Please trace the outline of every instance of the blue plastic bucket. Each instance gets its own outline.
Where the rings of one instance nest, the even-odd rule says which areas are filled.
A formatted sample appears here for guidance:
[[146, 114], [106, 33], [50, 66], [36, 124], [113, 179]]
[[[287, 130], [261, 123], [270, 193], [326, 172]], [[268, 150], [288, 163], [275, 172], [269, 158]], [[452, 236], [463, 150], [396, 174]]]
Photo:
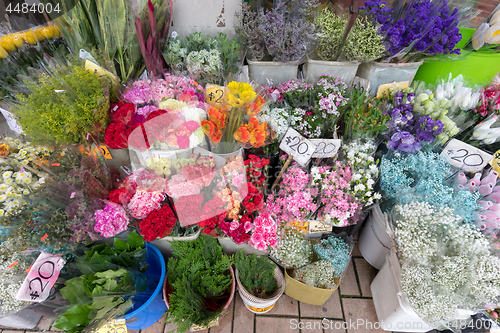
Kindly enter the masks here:
[[147, 257], [146, 261], [149, 265], [149, 268], [146, 272], [149, 278], [149, 285], [148, 290], [155, 288], [154, 289], [149, 298], [145, 295], [140, 295], [134, 298], [134, 307], [131, 312], [123, 316], [126, 320], [127, 328], [131, 330], [138, 330], [145, 329], [151, 326], [159, 320], [165, 312], [167, 308], [162, 296], [162, 292], [166, 271], [165, 261], [159, 250], [152, 244], [146, 243]]

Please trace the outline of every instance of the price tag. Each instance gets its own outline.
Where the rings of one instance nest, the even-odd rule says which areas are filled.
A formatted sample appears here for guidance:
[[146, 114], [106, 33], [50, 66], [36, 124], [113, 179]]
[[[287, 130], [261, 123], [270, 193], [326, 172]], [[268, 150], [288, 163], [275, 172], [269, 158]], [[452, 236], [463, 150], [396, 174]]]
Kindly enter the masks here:
[[391, 91], [397, 91], [402, 90], [408, 88], [409, 84], [409, 81], [403, 81], [401, 82], [395, 82], [386, 84], [382, 84], [378, 86], [377, 93], [377, 98], [380, 98], [384, 96], [384, 95], [388, 95]]
[[65, 264], [65, 260], [58, 256], [55, 256], [48, 253], [42, 252], [33, 265], [30, 270], [17, 294], [17, 299], [19, 300], [35, 302], [42, 302], [49, 296], [50, 291], [57, 279], [61, 270]]
[[338, 139], [310, 139], [311, 142], [316, 145], [316, 149], [311, 158], [327, 158], [335, 156], [342, 144], [342, 140]]
[[309, 228], [308, 233], [331, 233], [332, 231], [332, 226], [323, 221], [315, 220], [310, 220], [309, 223]]
[[104, 325], [99, 328], [96, 333], [127, 333], [126, 320], [124, 319], [116, 319], [108, 322]]
[[224, 87], [212, 84], [208, 84], [206, 88], [205, 93], [206, 102], [207, 102], [214, 106], [219, 108], [222, 107], [222, 104], [224, 100], [225, 93], [225, 89]]
[[500, 176], [500, 150], [499, 150], [495, 152], [494, 155], [493, 159], [489, 163], [495, 171], [499, 172], [499, 178]]
[[200, 326], [193, 324], [190, 329], [190, 332], [194, 332], [206, 330], [211, 327], [219, 326], [219, 318], [217, 318], [209, 323], [208, 326]]
[[371, 83], [369, 80], [355, 76], [353, 82], [353, 86], [355, 87], [362, 88], [366, 91], [369, 91], [371, 84]]
[[283, 139], [278, 147], [290, 155], [292, 155], [297, 162], [302, 166], [305, 166], [312, 156], [316, 150], [316, 146], [309, 140], [305, 138], [295, 130], [293, 128], [289, 128]]
[[112, 159], [112, 157], [107, 147], [108, 146], [102, 145], [100, 145], [100, 148], [102, 153], [106, 160], [107, 159]]
[[308, 229], [308, 221], [288, 221], [286, 224], [287, 227], [292, 227], [296, 229], [300, 232], [304, 234], [306, 234]]
[[465, 171], [471, 172], [475, 172], [480, 171], [493, 159], [493, 156], [481, 150], [463, 142], [456, 139], [452, 139], [448, 144], [442, 151], [441, 155], [445, 157], [450, 164], [459, 168]]
[[10, 129], [16, 133], [18, 135], [23, 133], [21, 126], [20, 127], [15, 119], [14, 115], [10, 112], [2, 108], [0, 108], [0, 110], [6, 120], [7, 123]]

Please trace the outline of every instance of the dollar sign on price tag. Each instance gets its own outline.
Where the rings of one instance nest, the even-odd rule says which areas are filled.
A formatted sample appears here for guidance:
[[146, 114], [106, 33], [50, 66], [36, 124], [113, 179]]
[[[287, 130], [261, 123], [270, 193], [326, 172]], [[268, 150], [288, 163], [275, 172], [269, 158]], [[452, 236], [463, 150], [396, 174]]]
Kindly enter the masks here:
[[59, 256], [55, 256], [48, 253], [42, 252], [33, 265], [30, 270], [17, 294], [17, 299], [25, 301], [38, 302], [44, 301], [49, 296], [50, 291], [58, 277], [61, 269], [65, 266], [65, 260]]
[[332, 226], [323, 221], [315, 220], [310, 220], [309, 223], [309, 228], [308, 233], [331, 233], [332, 231]]
[[442, 151], [441, 155], [445, 157], [450, 164], [468, 172], [474, 172], [481, 171], [493, 158], [493, 156], [479, 149], [472, 146], [461, 141], [456, 139], [452, 139]]
[[311, 158], [327, 158], [335, 156], [342, 144], [342, 140], [338, 139], [310, 139], [311, 142], [316, 145], [316, 149]]
[[305, 166], [312, 156], [316, 150], [316, 146], [309, 140], [303, 137], [302, 135], [292, 128], [289, 128], [281, 142], [279, 148], [281, 149], [290, 155], [292, 155], [297, 162], [302, 166]]
[[225, 95], [225, 87], [220, 86], [212, 84], [208, 84], [206, 88], [205, 93], [206, 102], [210, 103], [213, 107], [221, 108], [223, 104]]

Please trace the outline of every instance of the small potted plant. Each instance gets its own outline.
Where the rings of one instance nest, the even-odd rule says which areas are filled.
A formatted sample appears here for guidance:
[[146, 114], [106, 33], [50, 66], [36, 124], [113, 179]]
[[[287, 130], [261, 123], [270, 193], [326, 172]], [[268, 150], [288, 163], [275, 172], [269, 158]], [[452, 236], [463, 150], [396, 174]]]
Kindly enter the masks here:
[[177, 241], [172, 242], [173, 257], [169, 259], [167, 269], [167, 277], [164, 287], [164, 299], [168, 307], [169, 323], [177, 323], [177, 332], [194, 331], [201, 326], [206, 328], [211, 326], [222, 316], [228, 312], [228, 308], [234, 296], [235, 288], [234, 274], [231, 266], [233, 259], [222, 253], [222, 248], [216, 239], [202, 234], [197, 240], [181, 242]]
[[235, 263], [236, 271], [236, 278], [239, 293], [245, 305], [251, 312], [258, 313], [265, 313], [271, 310], [284, 292], [285, 284], [284, 278], [281, 269], [265, 257], [259, 257], [255, 254], [248, 256], [243, 253], [243, 249], [236, 253]]
[[317, 82], [319, 75], [328, 74], [341, 79], [349, 86], [352, 84], [360, 62], [381, 58], [384, 54], [385, 50], [382, 36], [377, 33], [377, 28], [367, 17], [362, 15], [358, 16], [353, 25], [349, 25], [350, 20], [348, 15], [337, 15], [332, 8], [324, 8], [314, 19], [315, 33], [318, 37], [318, 41], [316, 49], [314, 53], [308, 60], [305, 65], [305, 72], [307, 83], [313, 83]]
[[302, 1], [294, 0], [289, 2], [278, 1], [273, 9], [265, 11], [261, 9], [255, 12], [249, 4], [243, 3], [242, 11], [237, 14], [240, 24], [234, 28], [246, 51], [250, 79], [261, 85], [269, 85], [282, 83], [297, 77], [298, 65], [305, 57], [312, 45], [314, 27], [312, 21], [315, 9], [318, 5], [317, 1]]

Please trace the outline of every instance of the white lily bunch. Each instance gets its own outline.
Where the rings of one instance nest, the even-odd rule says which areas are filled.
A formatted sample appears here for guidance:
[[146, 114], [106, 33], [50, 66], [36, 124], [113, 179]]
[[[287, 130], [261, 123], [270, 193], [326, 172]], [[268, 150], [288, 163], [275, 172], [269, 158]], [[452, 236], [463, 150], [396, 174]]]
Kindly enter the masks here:
[[478, 29], [475, 32], [472, 38], [472, 44], [474, 49], [478, 50], [486, 44], [500, 44], [500, 10], [497, 10], [493, 15], [488, 23], [482, 23]]

